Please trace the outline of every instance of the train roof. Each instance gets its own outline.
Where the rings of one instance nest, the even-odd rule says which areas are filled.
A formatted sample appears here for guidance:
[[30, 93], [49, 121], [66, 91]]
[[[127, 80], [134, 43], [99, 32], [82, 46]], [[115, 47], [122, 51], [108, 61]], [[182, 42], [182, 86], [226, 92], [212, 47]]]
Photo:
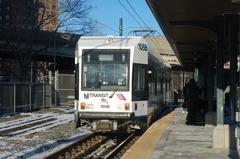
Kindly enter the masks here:
[[98, 47], [102, 47], [106, 46], [109, 47], [114, 46], [112, 47], [118, 46], [125, 47], [134, 46], [138, 45], [139, 42], [143, 42], [143, 38], [139, 36], [81, 36], [78, 42], [80, 47], [86, 47], [84, 46], [90, 47], [88, 46]]
[[150, 54], [156, 58], [159, 62], [164, 63], [164, 66], [170, 68], [171, 68], [171, 66], [169, 62], [165, 59], [158, 53], [154, 50], [153, 49], [149, 49], [148, 53], [149, 51], [149, 55]]
[[143, 43], [147, 44], [149, 52], [149, 53], [163, 63], [168, 67], [171, 67], [171, 65], [158, 53], [153, 50], [153, 49], [142, 36], [81, 36], [78, 42], [79, 47], [90, 47], [94, 48], [117, 47], [125, 48], [128, 47], [134, 47], [140, 43], [140, 42]]

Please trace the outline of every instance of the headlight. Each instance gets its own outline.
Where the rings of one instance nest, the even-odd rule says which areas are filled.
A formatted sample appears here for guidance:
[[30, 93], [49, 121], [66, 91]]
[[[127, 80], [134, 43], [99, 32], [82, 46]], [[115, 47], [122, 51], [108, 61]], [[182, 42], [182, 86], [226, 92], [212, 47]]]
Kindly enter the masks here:
[[93, 109], [94, 107], [94, 105], [92, 104], [86, 104], [86, 109]]
[[124, 104], [117, 104], [117, 109], [124, 109]]
[[130, 110], [130, 104], [129, 103], [125, 103], [125, 110]]
[[81, 110], [84, 110], [85, 108], [85, 103], [81, 103]]

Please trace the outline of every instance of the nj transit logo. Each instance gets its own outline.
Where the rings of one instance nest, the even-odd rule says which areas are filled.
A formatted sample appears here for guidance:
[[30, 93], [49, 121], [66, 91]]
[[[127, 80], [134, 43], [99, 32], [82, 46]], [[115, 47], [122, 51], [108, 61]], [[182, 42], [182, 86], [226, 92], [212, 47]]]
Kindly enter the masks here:
[[123, 94], [116, 94], [120, 101], [121, 100], [122, 101], [126, 101], [126, 99]]

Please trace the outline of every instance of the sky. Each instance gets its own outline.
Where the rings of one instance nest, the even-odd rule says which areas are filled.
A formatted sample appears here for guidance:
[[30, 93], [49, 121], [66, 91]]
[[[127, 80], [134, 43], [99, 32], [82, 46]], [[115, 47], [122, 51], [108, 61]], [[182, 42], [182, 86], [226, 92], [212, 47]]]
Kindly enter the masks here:
[[[159, 36], [163, 36], [163, 34], [158, 24], [148, 6], [145, 0], [90, 0], [91, 5], [96, 8], [93, 9], [90, 14], [91, 17], [99, 22], [100, 26], [104, 28], [100, 31], [105, 35], [109, 35], [118, 36], [119, 34], [119, 30], [120, 18], [124, 19], [123, 20], [123, 36], [132, 36], [137, 35], [132, 32], [132, 31], [137, 30], [156, 30], [155, 34], [151, 34], [149, 35]], [[146, 33], [143, 34], [146, 35]]]

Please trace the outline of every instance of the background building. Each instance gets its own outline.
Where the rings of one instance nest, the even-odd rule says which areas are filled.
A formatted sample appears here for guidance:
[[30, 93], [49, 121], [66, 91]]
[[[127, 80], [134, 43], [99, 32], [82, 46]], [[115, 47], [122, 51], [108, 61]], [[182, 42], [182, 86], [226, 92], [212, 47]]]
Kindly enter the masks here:
[[58, 23], [58, 0], [0, 0], [0, 24], [4, 26], [16, 27], [30, 29], [34, 28], [39, 27], [40, 30], [49, 31], [55, 31], [57, 27]]
[[38, 20], [38, 25], [42, 23], [43, 23], [41, 30], [46, 31], [55, 31], [57, 29], [58, 25], [58, 0], [37, 0], [38, 5], [40, 5], [37, 16]]
[[[58, 24], [58, 0], [0, 0], [0, 26], [1, 32], [6, 32], [6, 28], [10, 28], [16, 32], [20, 32], [19, 28], [24, 29], [28, 29], [33, 30], [40, 31], [46, 31], [53, 32], [57, 30]], [[2, 77], [0, 81], [6, 81], [2, 78], [8, 79], [7, 81], [11, 81], [15, 78], [21, 75], [21, 69], [19, 72], [19, 64], [16, 60], [7, 58], [1, 56], [0, 63], [0, 77]], [[36, 60], [31, 63], [31, 72], [29, 72], [29, 77], [31, 77], [31, 81], [42, 79], [42, 77], [47, 76], [50, 68], [52, 64], [51, 62], [45, 62]], [[23, 39], [25, 38], [22, 36]]]

